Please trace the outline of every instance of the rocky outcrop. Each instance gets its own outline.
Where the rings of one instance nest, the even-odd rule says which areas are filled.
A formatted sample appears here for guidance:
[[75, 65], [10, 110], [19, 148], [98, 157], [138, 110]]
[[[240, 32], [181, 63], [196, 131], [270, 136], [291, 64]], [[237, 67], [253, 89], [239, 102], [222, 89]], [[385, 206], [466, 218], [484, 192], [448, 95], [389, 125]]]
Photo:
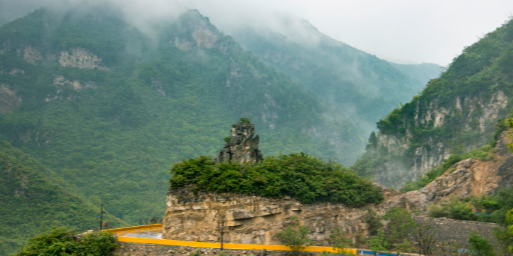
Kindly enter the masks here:
[[234, 124], [231, 129], [231, 133], [229, 142], [225, 143], [224, 147], [220, 150], [215, 159], [215, 161], [220, 162], [227, 161], [232, 162], [238, 162], [242, 164], [257, 163], [263, 160], [263, 156], [258, 148], [259, 142], [259, 137], [257, 134], [254, 138], [255, 129], [254, 124]]
[[426, 200], [436, 202], [456, 196], [462, 198], [487, 194], [492, 194], [501, 188], [509, 188], [513, 182], [513, 156], [506, 147], [510, 142], [509, 134], [506, 132], [500, 135], [498, 144], [493, 155], [494, 160], [488, 161], [483, 161], [471, 158], [458, 162], [447, 170], [443, 175], [420, 190], [408, 192], [413, 194], [426, 196]]
[[[454, 147], [453, 142], [440, 140], [439, 135], [431, 135], [424, 138], [422, 144], [411, 143], [415, 129], [422, 128], [426, 130], [443, 127], [452, 117], [461, 116], [460, 130], [469, 134], [480, 134], [471, 141], [467, 141], [466, 150], [480, 147], [491, 141], [495, 122], [504, 115], [508, 100], [504, 92], [498, 90], [488, 98], [472, 97], [458, 97], [454, 99], [452, 106], [441, 106], [435, 98], [425, 109], [421, 110], [418, 102], [412, 120], [403, 120], [403, 123], [414, 123], [404, 127], [404, 134], [388, 134], [378, 133], [377, 138], [377, 152], [386, 152], [387, 161], [377, 167], [374, 181], [383, 185], [399, 188], [407, 181], [414, 180], [439, 165], [452, 154]], [[404, 156], [408, 155], [409, 162], [405, 162], [403, 158], [393, 156]]]
[[330, 230], [336, 227], [342, 227], [350, 234], [354, 236], [360, 232], [365, 232], [366, 224], [362, 218], [364, 209], [346, 207], [340, 204], [323, 203], [319, 204], [303, 204], [296, 200], [289, 198], [266, 198], [253, 195], [222, 193], [207, 193], [199, 192], [195, 194], [185, 188], [168, 192], [167, 207], [163, 224], [163, 238], [170, 239], [211, 242], [220, 242], [220, 228], [224, 226], [224, 242], [231, 243], [281, 244], [275, 235], [291, 222], [291, 217], [295, 216], [299, 218], [302, 224], [307, 226], [310, 231], [310, 236], [316, 240], [316, 245], [328, 245]]
[[367, 235], [367, 225], [365, 218], [369, 209], [373, 210], [382, 215], [391, 207], [401, 207], [410, 210], [414, 209], [422, 215], [426, 213], [429, 206], [454, 197], [462, 198], [473, 195], [489, 194], [493, 193], [504, 184], [513, 184], [513, 155], [507, 150], [506, 146], [509, 141], [509, 135], [502, 133], [494, 160], [485, 162], [477, 159], [466, 159], [454, 165], [443, 175], [420, 190], [403, 193], [384, 188], [384, 201], [380, 204], [359, 208], [351, 208], [342, 204], [328, 203], [304, 204], [292, 198], [267, 198], [246, 194], [194, 192], [186, 188], [169, 191], [167, 197], [167, 207], [163, 223], [163, 237], [167, 239], [213, 242], [218, 242], [220, 238], [220, 230], [223, 225], [225, 242], [238, 243], [277, 244], [276, 234], [289, 224], [293, 216], [297, 217], [304, 226], [308, 227], [310, 238], [315, 239], [315, 245], [328, 245], [330, 232], [333, 228], [342, 228], [349, 237], [354, 239], [359, 234]]
[[16, 109], [17, 109], [22, 100], [17, 96], [15, 91], [10, 88], [7, 84], [0, 84], [0, 113], [4, 114], [11, 113]]
[[43, 56], [39, 50], [33, 47], [29, 46], [26, 47], [22, 49], [18, 49], [18, 53], [19, 57], [20, 55], [28, 62], [33, 63], [31, 64], [36, 64], [41, 61], [43, 60]]
[[315, 241], [314, 245], [328, 246], [331, 242], [330, 238], [331, 230], [338, 228], [342, 229], [348, 237], [354, 241], [359, 234], [368, 235], [366, 217], [369, 209], [383, 215], [391, 207], [402, 207], [410, 210], [417, 209], [422, 213], [426, 211], [429, 206], [458, 192], [445, 192], [441, 194], [429, 190], [423, 191], [414, 191], [403, 194], [389, 190], [385, 190], [385, 199], [383, 203], [360, 208], [353, 208], [340, 204], [328, 203], [304, 204], [291, 198], [266, 198], [254, 195], [243, 194], [194, 192], [186, 188], [169, 191], [167, 198], [167, 207], [163, 223], [163, 238], [167, 239], [210, 242], [219, 242], [221, 228], [224, 232], [223, 242], [232, 243], [257, 244], [280, 244], [281, 242], [276, 235], [296, 217], [309, 231], [308, 237]]
[[103, 69], [108, 69], [101, 65], [102, 59], [94, 54], [85, 49], [81, 48], [75, 48], [68, 51], [62, 51], [58, 61], [62, 67], [75, 67], [85, 69], [96, 69], [94, 68]]
[[226, 54], [232, 52], [239, 52], [243, 50], [239, 45], [230, 40], [225, 40], [225, 35], [209, 22], [208, 18], [204, 17], [196, 10], [189, 10], [182, 15], [178, 20], [174, 28], [179, 32], [176, 35], [170, 38], [166, 39], [171, 44], [183, 51], [187, 51], [199, 48], [216, 49], [222, 52], [220, 53]]

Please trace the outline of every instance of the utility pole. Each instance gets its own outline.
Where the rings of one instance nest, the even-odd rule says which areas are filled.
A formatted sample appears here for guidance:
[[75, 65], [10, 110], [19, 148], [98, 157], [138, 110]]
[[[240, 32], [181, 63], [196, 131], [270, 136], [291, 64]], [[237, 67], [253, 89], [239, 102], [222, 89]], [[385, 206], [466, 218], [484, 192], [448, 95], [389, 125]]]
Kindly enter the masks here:
[[220, 249], [223, 250], [223, 244], [224, 228], [224, 215], [222, 215], [221, 218], [221, 228], [220, 232], [221, 238], [221, 245]]
[[99, 229], [101, 232], [103, 225], [103, 213], [105, 213], [105, 211], [103, 209], [103, 204], [101, 204], [101, 208], [100, 215], [98, 216], [100, 219], [100, 229]]

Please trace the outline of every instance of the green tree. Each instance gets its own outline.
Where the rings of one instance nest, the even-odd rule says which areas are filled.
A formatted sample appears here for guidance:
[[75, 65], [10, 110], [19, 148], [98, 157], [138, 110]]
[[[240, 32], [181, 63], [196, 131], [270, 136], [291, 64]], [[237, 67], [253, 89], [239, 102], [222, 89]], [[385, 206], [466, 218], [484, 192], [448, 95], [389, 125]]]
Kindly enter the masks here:
[[331, 231], [330, 237], [333, 247], [334, 251], [338, 254], [346, 255], [346, 253], [345, 249], [349, 247], [351, 243], [349, 239], [345, 237], [345, 232], [339, 228], [337, 228]]
[[470, 234], [468, 238], [468, 242], [470, 243], [470, 248], [473, 252], [474, 255], [481, 256], [495, 256], [493, 245], [488, 241], [485, 237], [481, 236], [474, 232], [474, 233]]
[[386, 251], [389, 245], [382, 230], [379, 230], [376, 236], [371, 236], [369, 239], [369, 247], [371, 251], [375, 253], [376, 256], [378, 252], [382, 251]]
[[113, 255], [113, 252], [117, 244], [117, 239], [109, 233], [105, 232], [97, 232], [78, 237], [76, 233], [65, 228], [57, 228], [53, 227], [49, 232], [31, 238], [25, 247], [20, 250], [15, 256], [25, 256], [66, 255], [79, 256], [102, 255], [106, 256]]
[[[510, 209], [507, 213], [506, 218], [506, 222], [509, 223], [513, 223], [513, 209]], [[508, 229], [510, 233], [510, 239], [513, 239], [513, 224], [509, 224], [511, 225], [508, 225]], [[509, 248], [510, 252], [513, 252], [513, 246], [510, 246]]]
[[285, 245], [290, 247], [293, 252], [296, 256], [298, 254], [306, 248], [304, 247], [311, 245], [314, 241], [308, 237], [308, 228], [300, 224], [298, 217], [293, 216], [291, 219], [291, 223], [283, 230], [277, 234], [278, 239], [280, 239]]
[[368, 229], [367, 227], [370, 236], [374, 236], [378, 234], [378, 231], [384, 226], [382, 225], [380, 216], [378, 216], [376, 212], [369, 208], [367, 211], [367, 213], [365, 216], [365, 221], [367, 225]]
[[251, 122], [249, 118], [248, 118], [242, 117], [244, 118], [240, 118], [238, 123], [236, 124], [251, 124]]
[[401, 252], [414, 252], [415, 250], [415, 249], [411, 243], [405, 239], [403, 239], [403, 241], [404, 242], [395, 244], [396, 251], [399, 256]]
[[425, 255], [432, 255], [433, 253], [433, 247], [437, 244], [437, 240], [435, 238], [435, 233], [436, 231], [431, 225], [423, 223], [422, 223], [417, 224], [417, 225], [415, 237], [421, 253]]
[[501, 254], [506, 255], [512, 255], [509, 250], [512, 245], [513, 247], [513, 242], [512, 237], [507, 227], [497, 227], [492, 230], [492, 232], [497, 242], [501, 249], [500, 250]]
[[390, 246], [395, 246], [397, 252], [399, 253], [409, 245], [405, 239], [408, 234], [412, 232], [417, 225], [407, 210], [403, 208], [391, 207], [386, 213], [382, 219], [389, 221], [387, 225], [386, 232], [386, 236]]

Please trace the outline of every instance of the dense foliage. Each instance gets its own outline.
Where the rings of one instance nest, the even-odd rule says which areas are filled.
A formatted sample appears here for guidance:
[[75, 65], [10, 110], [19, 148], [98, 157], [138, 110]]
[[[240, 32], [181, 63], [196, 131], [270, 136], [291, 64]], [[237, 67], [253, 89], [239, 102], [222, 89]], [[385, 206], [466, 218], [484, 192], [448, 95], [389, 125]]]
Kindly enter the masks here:
[[469, 220], [487, 222], [493, 222], [504, 225], [505, 223], [507, 211], [513, 208], [513, 188], [503, 189], [505, 188], [499, 190], [496, 195], [487, 196], [485, 195], [468, 197], [464, 199], [453, 198], [449, 201], [443, 202], [437, 205], [432, 205], [429, 210], [431, 217], [444, 217], [462, 220]]
[[[40, 233], [53, 226], [67, 226], [75, 230], [85, 230], [97, 228], [100, 224], [97, 215], [100, 211], [99, 205], [92, 205], [81, 197], [66, 190], [66, 183], [53, 172], [45, 167], [35, 159], [23, 153], [6, 142], [0, 140], [0, 201], [2, 205], [0, 209], [0, 249], [0, 255], [7, 255], [24, 244], [28, 238]], [[105, 220], [112, 226], [123, 226], [127, 224], [115, 218], [109, 214], [105, 214]]]
[[470, 245], [470, 249], [473, 253], [471, 254], [478, 256], [496, 256], [493, 245], [484, 237], [474, 232], [468, 237], [468, 241]]
[[26, 246], [12, 256], [30, 256], [53, 255], [85, 256], [98, 255], [107, 256], [112, 255], [117, 243], [116, 237], [106, 232], [99, 232], [86, 234], [78, 238], [77, 233], [76, 233], [65, 228], [52, 228], [49, 232], [34, 237], [30, 239]]
[[194, 189], [202, 191], [232, 192], [241, 193], [252, 193], [267, 197], [276, 197], [291, 196], [304, 203], [325, 202], [332, 202], [343, 203], [349, 206], [357, 207], [371, 203], [379, 203], [384, 199], [381, 190], [373, 185], [371, 181], [361, 178], [354, 172], [333, 161], [325, 161], [303, 153], [283, 155], [276, 157], [268, 157], [262, 162], [254, 166], [235, 163], [222, 162], [217, 164], [210, 158], [205, 156], [176, 163], [171, 170], [173, 176], [170, 181], [171, 187], [177, 188], [194, 184]]
[[[378, 137], [404, 143], [404, 147], [386, 148], [379, 143], [367, 148], [366, 152], [353, 167], [362, 175], [371, 176], [387, 172], [400, 168], [406, 170], [416, 165], [425, 154], [438, 155], [442, 154], [440, 145], [445, 153], [465, 155], [472, 149], [480, 148], [498, 135], [496, 131], [505, 128], [503, 123], [498, 124], [487, 115], [485, 111], [495, 111], [497, 119], [506, 118], [513, 108], [512, 100], [513, 90], [513, 74], [511, 70], [511, 60], [513, 56], [513, 19], [495, 31], [488, 34], [473, 45], [466, 48], [461, 55], [456, 58], [439, 78], [431, 80], [423, 91], [409, 102], [392, 111], [384, 118], [377, 123], [379, 131]], [[402, 185], [402, 181], [416, 177], [415, 173], [405, 171], [391, 179], [389, 183], [397, 183]], [[407, 189], [413, 189], [423, 186], [422, 181], [418, 184]], [[444, 170], [433, 171], [439, 173]], [[435, 177], [432, 172], [429, 176]]]

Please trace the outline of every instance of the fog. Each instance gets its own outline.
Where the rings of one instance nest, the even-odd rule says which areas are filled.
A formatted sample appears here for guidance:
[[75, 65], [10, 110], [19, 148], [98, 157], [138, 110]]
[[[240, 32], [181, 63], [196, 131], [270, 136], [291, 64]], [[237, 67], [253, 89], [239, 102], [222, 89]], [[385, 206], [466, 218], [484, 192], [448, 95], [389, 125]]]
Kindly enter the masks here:
[[[364, 51], [384, 59], [400, 63], [434, 63], [445, 66], [465, 48], [487, 33], [502, 25], [513, 13], [513, 0], [456, 0], [448, 1], [436, 0], [424, 1], [392, 0], [388, 1], [370, 0], [359, 1], [339, 0], [283, 0], [279, 1], [261, 0], [185, 0], [179, 1], [157, 0], [109, 0], [111, 4], [116, 5], [134, 23], [141, 27], [146, 27], [151, 20], [176, 15], [177, 11], [187, 7], [197, 9], [222, 30], [228, 32], [238, 26], [259, 23], [272, 25], [275, 12], [290, 14], [306, 19], [324, 34]], [[0, 0], [0, 25], [13, 20], [43, 6], [51, 6], [61, 8], [68, 8], [79, 3], [96, 4], [107, 1], [91, 0]]]
[[513, 1], [507, 0], [492, 0], [488, 1], [462, 0], [442, 1], [438, 0], [424, 1], [393, 0], [389, 1], [354, 1], [320, 0], [316, 1], [296, 0], [271, 1], [265, 0], [248, 0], [250, 1], [224, 0], [211, 1], [205, 0], [189, 0], [186, 5], [198, 9], [205, 15], [209, 16], [213, 23], [221, 27], [228, 28], [247, 22], [262, 22], [261, 17], [266, 17], [266, 21], [273, 20], [265, 16], [273, 12], [279, 12], [290, 13], [308, 20], [323, 33], [333, 38], [384, 59], [401, 63], [434, 63], [444, 66], [448, 65], [452, 59], [461, 53], [465, 46], [469, 46], [485, 34], [494, 30], [505, 22], [513, 12]]

